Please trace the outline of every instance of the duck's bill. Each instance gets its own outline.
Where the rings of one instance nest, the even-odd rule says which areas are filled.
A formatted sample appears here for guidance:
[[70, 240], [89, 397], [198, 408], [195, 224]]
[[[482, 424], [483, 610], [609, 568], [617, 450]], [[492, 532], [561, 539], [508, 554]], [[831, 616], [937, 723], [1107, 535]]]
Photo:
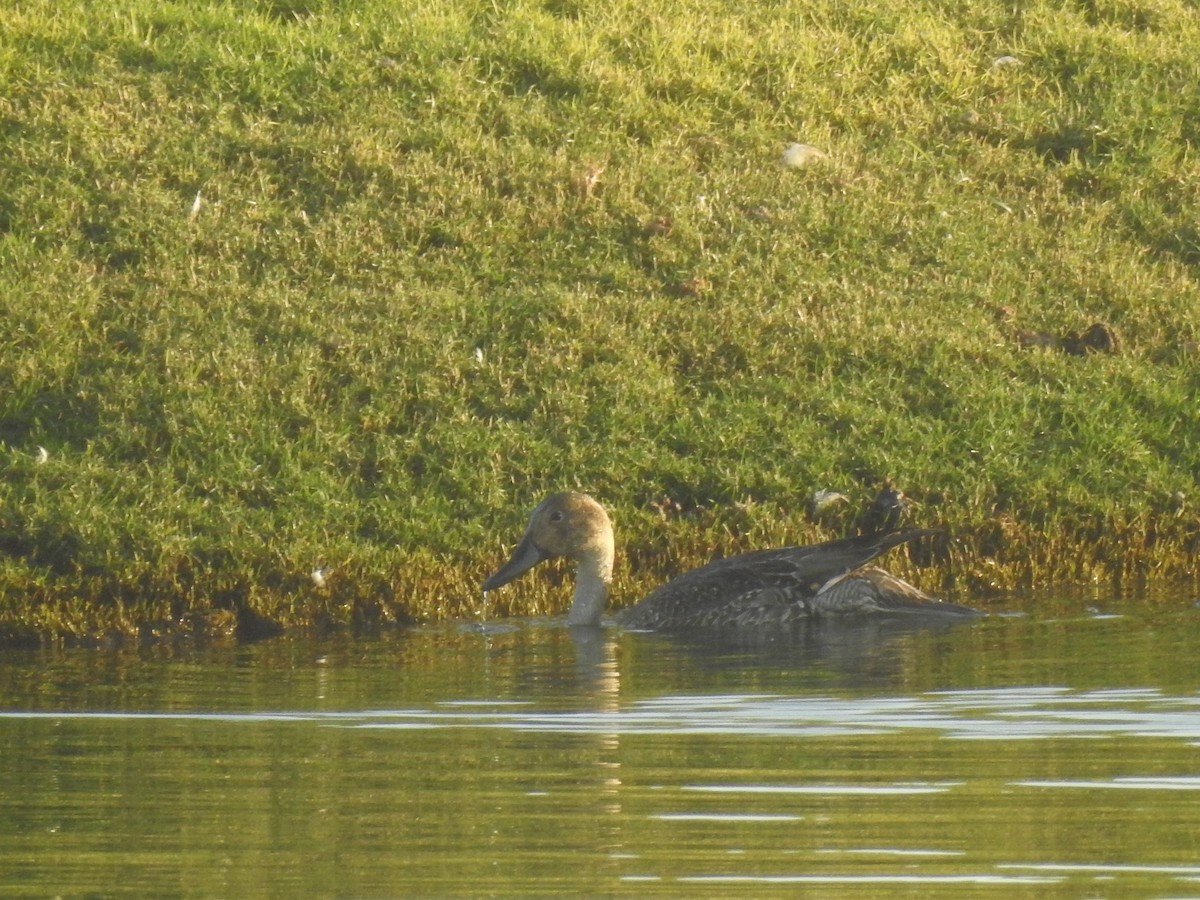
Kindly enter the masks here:
[[490, 591], [506, 585], [545, 559], [546, 557], [527, 534], [514, 551], [508, 562], [483, 582], [483, 591]]

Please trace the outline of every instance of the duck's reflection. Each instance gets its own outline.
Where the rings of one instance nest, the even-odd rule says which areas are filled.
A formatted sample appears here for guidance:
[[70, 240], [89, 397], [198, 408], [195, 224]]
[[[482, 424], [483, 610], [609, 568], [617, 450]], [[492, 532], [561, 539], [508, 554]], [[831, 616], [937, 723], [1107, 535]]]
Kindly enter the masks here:
[[948, 621], [942, 617], [905, 617], [885, 618], [874, 617], [801, 620], [784, 628], [696, 629], [665, 633], [632, 631], [596, 626], [572, 626], [569, 630], [574, 646], [576, 675], [600, 697], [614, 703], [620, 692], [619, 656], [623, 645], [640, 659], [647, 651], [674, 659], [674, 670], [655, 673], [664, 683], [679, 688], [681, 678], [702, 679], [725, 670], [766, 670], [791, 674], [790, 683], [810, 682], [824, 686], [884, 688], [902, 685], [920, 646], [952, 632], [965, 629], [982, 620]]

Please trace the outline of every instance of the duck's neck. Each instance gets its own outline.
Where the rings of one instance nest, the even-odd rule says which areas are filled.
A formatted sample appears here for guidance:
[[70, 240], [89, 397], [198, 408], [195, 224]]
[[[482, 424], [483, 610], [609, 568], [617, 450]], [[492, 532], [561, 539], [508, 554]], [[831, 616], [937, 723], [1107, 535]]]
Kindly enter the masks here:
[[610, 541], [591, 550], [579, 557], [576, 575], [574, 598], [567, 619], [568, 625], [594, 625], [599, 623], [606, 602], [613, 569], [613, 548]]

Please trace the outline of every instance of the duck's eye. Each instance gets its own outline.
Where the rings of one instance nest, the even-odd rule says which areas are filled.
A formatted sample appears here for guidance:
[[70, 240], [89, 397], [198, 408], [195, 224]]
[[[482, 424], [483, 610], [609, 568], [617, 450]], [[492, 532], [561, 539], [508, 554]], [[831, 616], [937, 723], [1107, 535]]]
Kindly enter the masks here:
[[555, 523], [563, 521], [564, 517], [564, 513], [560, 510], [557, 510], [552, 513], [550, 517], [550, 521]]

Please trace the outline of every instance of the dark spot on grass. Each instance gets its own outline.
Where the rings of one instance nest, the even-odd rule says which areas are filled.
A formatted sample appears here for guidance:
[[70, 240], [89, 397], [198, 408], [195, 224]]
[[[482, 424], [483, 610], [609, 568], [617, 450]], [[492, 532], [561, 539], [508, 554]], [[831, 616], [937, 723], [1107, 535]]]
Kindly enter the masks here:
[[1115, 136], [1106, 132], [1096, 125], [1084, 125], [1069, 123], [1056, 128], [1038, 133], [1025, 141], [1025, 145], [1036, 152], [1047, 162], [1053, 164], [1063, 164], [1073, 161], [1095, 164], [1110, 158], [1119, 147], [1119, 142]]

